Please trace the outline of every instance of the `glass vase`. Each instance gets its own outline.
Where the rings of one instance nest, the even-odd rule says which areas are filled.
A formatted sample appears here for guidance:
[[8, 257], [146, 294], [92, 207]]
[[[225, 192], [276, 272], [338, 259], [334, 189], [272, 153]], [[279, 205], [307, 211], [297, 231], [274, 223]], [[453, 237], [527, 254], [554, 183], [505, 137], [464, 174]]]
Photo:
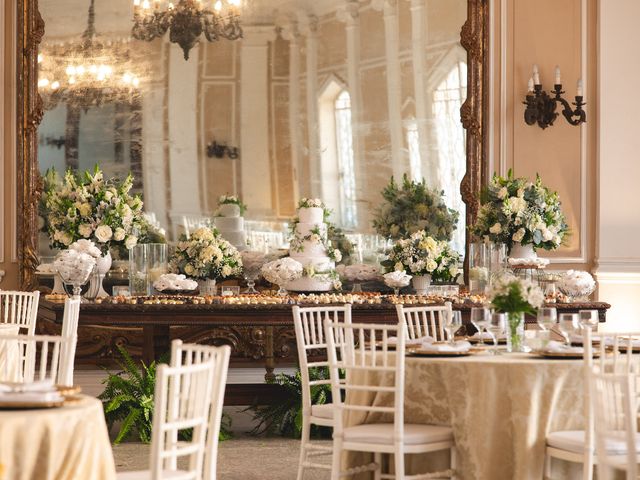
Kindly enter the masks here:
[[488, 286], [491, 266], [491, 250], [489, 245], [483, 242], [477, 242], [469, 244], [469, 287], [470, 293], [476, 295], [485, 293]]
[[524, 312], [507, 312], [507, 352], [525, 352], [524, 345]]
[[129, 276], [130, 292], [132, 296], [147, 296], [153, 293], [153, 283], [163, 274], [167, 273], [168, 269], [167, 258], [167, 244], [153, 243], [155, 244], [139, 244], [135, 246], [130, 250], [129, 259]]

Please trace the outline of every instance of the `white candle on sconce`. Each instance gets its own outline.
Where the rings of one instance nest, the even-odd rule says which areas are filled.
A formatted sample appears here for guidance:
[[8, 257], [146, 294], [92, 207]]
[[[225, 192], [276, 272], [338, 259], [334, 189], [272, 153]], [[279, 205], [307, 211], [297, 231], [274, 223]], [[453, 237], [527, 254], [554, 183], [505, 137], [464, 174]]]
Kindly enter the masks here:
[[533, 92], [534, 90], [534, 81], [532, 77], [531, 77], [528, 82], [528, 92]]
[[577, 83], [577, 87], [576, 96], [582, 97], [583, 95], [583, 84], [582, 79], [578, 79]]
[[535, 85], [540, 85], [540, 80], [538, 66], [539, 65], [535, 64], [533, 66], [533, 80]]
[[557, 65], [556, 64], [555, 71], [555, 85], [560, 85], [561, 83], [561, 74], [560, 67]]

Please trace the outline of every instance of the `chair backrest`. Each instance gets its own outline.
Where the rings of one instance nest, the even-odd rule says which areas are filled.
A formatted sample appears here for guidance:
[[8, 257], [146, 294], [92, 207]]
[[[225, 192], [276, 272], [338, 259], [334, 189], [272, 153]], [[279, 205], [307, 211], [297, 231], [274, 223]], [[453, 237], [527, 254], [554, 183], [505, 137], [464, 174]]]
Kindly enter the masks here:
[[[399, 320], [397, 324], [390, 325], [368, 324], [347, 324], [329, 321], [326, 325], [326, 332], [333, 402], [336, 413], [334, 427], [334, 438], [342, 437], [346, 413], [360, 412], [363, 418], [368, 415], [383, 414], [393, 415], [394, 431], [394, 441], [402, 443], [404, 434], [404, 382], [406, 326], [403, 320]], [[350, 404], [350, 396], [364, 393], [390, 395], [389, 399], [370, 405]], [[397, 341], [390, 346], [389, 337], [397, 336]], [[340, 379], [339, 373], [341, 369], [345, 372], [344, 380]], [[341, 344], [346, 345], [341, 353]], [[341, 397], [345, 391], [345, 399]]]
[[442, 341], [446, 340], [444, 329], [445, 319], [453, 314], [451, 302], [447, 302], [443, 305], [437, 306], [429, 306], [407, 307], [401, 304], [396, 305], [397, 314], [399, 320], [405, 323], [407, 327], [406, 331], [409, 339], [413, 340], [425, 336], [430, 336], [438, 341]]
[[331, 321], [336, 323], [341, 322], [351, 324], [351, 304], [346, 304], [342, 306], [320, 307], [308, 307], [302, 308], [298, 306], [292, 307], [298, 355], [302, 384], [302, 397], [303, 415], [310, 415], [311, 407], [311, 387], [318, 385], [330, 385], [330, 378], [311, 380], [310, 375], [310, 368], [328, 368], [328, 361], [322, 361], [310, 362], [308, 356], [312, 352], [317, 355], [327, 353], [327, 346], [325, 334], [325, 323]]
[[9, 323], [19, 325], [22, 334], [31, 335], [35, 334], [36, 321], [39, 303], [40, 291], [31, 292], [5, 291], [0, 290], [0, 323]]
[[211, 225], [212, 221], [210, 217], [195, 214], [193, 215], [186, 215], [186, 214], [182, 216], [182, 226], [184, 229], [187, 238], [196, 230], [201, 227], [206, 227]]
[[64, 343], [60, 357], [61, 367], [61, 375], [58, 381], [59, 384], [68, 386], [73, 385], [74, 364], [77, 341], [77, 332], [81, 299], [79, 298], [66, 298], [61, 332], [61, 336], [69, 341]]
[[[202, 480], [207, 431], [209, 426], [209, 415], [212, 402], [212, 392], [214, 381], [215, 361], [212, 359], [204, 362], [175, 367], [164, 364], [158, 366], [154, 397], [154, 408], [151, 453], [151, 480], [162, 480], [175, 477], [176, 465], [179, 458], [188, 457], [188, 466], [186, 471], [182, 471], [179, 478], [186, 480]], [[192, 428], [191, 439], [177, 441], [179, 433]]]
[[3, 381], [11, 381], [23, 383], [46, 380], [50, 380], [55, 384], [65, 384], [64, 380], [70, 376], [67, 370], [69, 362], [62, 359], [62, 353], [70, 351], [71, 339], [60, 336], [42, 335], [1, 335], [0, 340], [0, 368], [1, 366], [0, 377]]
[[[638, 479], [638, 465], [639, 459], [637, 453], [637, 420], [638, 408], [636, 379], [632, 374], [618, 373], [602, 373], [597, 366], [591, 375], [592, 395], [592, 401], [594, 405], [596, 448], [598, 460], [598, 479], [607, 480], [614, 478], [612, 474], [613, 467], [626, 470], [626, 479]], [[619, 461], [623, 451], [626, 458], [626, 466]]]
[[230, 354], [230, 346], [219, 347], [196, 344], [185, 344], [180, 340], [173, 340], [171, 347], [171, 366], [176, 367], [193, 365], [210, 361], [214, 361], [214, 381], [211, 393], [211, 403], [209, 415], [209, 424], [206, 439], [206, 444], [203, 479], [210, 480], [215, 480], [217, 473], [217, 453], [223, 406]]

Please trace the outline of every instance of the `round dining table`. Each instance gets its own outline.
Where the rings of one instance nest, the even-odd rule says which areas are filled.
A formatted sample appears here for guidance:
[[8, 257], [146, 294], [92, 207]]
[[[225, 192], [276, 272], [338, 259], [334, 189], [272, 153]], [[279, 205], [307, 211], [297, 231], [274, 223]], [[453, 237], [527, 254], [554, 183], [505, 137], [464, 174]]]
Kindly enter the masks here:
[[[546, 436], [550, 432], [560, 430], [579, 430], [584, 428], [584, 372], [582, 359], [550, 359], [526, 353], [507, 353], [496, 355], [484, 353], [457, 357], [435, 357], [407, 356], [405, 370], [405, 422], [444, 425], [452, 427], [457, 448], [457, 479], [465, 480], [540, 480], [543, 476]], [[408, 474], [436, 471], [448, 466], [449, 452], [409, 455], [405, 459]], [[390, 405], [391, 399], [387, 393], [372, 394], [368, 392], [349, 392], [347, 402], [364, 405]], [[580, 466], [554, 461], [552, 467], [556, 478], [572, 478], [581, 471]], [[347, 424], [371, 423], [392, 420], [376, 414], [349, 413]], [[356, 465], [366, 461], [362, 454], [349, 453], [346, 460], [347, 464]], [[362, 381], [370, 384], [381, 380], [362, 377]], [[368, 477], [360, 474], [359, 479]]]
[[115, 466], [101, 402], [93, 397], [79, 395], [61, 407], [32, 409], [0, 409], [0, 480], [108, 480], [115, 479]]

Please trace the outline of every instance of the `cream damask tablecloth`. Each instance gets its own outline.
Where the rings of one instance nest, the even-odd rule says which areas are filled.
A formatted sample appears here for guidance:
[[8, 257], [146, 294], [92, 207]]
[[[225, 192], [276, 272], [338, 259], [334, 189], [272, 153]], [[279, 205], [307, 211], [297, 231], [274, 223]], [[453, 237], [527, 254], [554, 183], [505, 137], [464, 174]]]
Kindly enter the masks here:
[[0, 410], [0, 480], [108, 480], [115, 479], [115, 467], [101, 402], [94, 398], [81, 395], [81, 401], [58, 408], [29, 410]]
[[[493, 356], [483, 354], [459, 358], [408, 357], [406, 361], [405, 422], [450, 425], [453, 429], [458, 451], [458, 479], [463, 480], [542, 480], [546, 433], [551, 431], [582, 429], [584, 422], [583, 399], [583, 373], [582, 360], [551, 360], [535, 357], [529, 354], [509, 354]], [[406, 456], [407, 473], [434, 471], [448, 464], [448, 453], [411, 455]], [[359, 404], [388, 404], [387, 394], [372, 395], [365, 392], [357, 392], [347, 396], [347, 401]], [[384, 420], [379, 414], [366, 416], [358, 412], [349, 416], [348, 424], [369, 423]], [[576, 468], [561, 462], [554, 465], [556, 478], [568, 478], [574, 474], [566, 469]], [[354, 465], [363, 461], [363, 454], [349, 454], [347, 463]], [[370, 383], [379, 379], [361, 377], [358, 381]]]

